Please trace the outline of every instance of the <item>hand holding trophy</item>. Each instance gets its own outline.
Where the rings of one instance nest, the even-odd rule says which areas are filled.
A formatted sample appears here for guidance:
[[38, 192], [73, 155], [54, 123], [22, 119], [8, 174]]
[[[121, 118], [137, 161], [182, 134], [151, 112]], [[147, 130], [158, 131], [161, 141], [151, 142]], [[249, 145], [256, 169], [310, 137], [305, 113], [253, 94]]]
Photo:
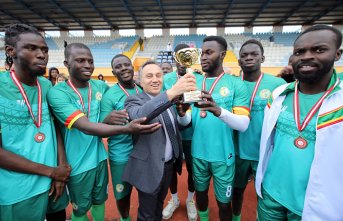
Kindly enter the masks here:
[[[192, 73], [193, 71], [190, 67], [197, 62], [199, 57], [201, 53], [199, 49], [195, 48], [185, 48], [180, 50], [173, 54], [174, 58], [174, 60], [178, 63], [183, 65], [187, 67], [187, 73]], [[202, 95], [200, 90], [194, 90], [196, 91], [191, 91], [183, 93], [183, 102], [186, 103], [192, 103], [200, 101], [202, 99], [198, 96]]]

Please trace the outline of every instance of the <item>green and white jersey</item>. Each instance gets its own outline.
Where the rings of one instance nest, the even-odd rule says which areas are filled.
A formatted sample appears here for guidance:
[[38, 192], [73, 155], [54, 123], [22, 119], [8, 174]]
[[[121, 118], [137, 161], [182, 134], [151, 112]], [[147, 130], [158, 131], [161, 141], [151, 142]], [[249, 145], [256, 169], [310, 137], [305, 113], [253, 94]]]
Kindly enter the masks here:
[[343, 79], [343, 72], [339, 73], [337, 75], [338, 79], [339, 77], [342, 81]]
[[49, 91], [48, 96], [48, 101], [54, 114], [59, 121], [64, 139], [66, 153], [68, 162], [72, 168], [71, 176], [74, 176], [94, 168], [98, 165], [98, 163], [106, 159], [107, 155], [106, 151], [102, 142], [102, 138], [97, 136], [88, 135], [76, 129], [72, 128], [73, 123], [82, 116], [87, 116], [90, 122], [98, 123], [100, 120], [100, 103], [103, 95], [109, 87], [103, 81], [93, 80], [89, 81], [92, 91], [90, 110], [90, 117], [88, 111], [88, 87], [82, 88], [77, 88], [83, 99], [86, 114], [82, 112], [82, 105], [79, 97], [67, 83], [66, 81], [58, 84]]
[[[42, 125], [38, 128], [36, 127], [23, 98], [18, 88], [14, 83], [8, 72], [1, 73], [0, 82], [0, 118], [2, 145], [1, 148], [28, 159], [34, 162], [53, 167], [57, 166], [57, 144], [55, 130], [52, 116], [49, 110], [47, 99], [48, 90], [52, 87], [51, 82], [42, 77], [38, 78], [42, 91]], [[17, 203], [50, 190], [51, 179], [47, 177], [43, 176], [14, 172], [0, 168], [0, 205], [9, 205]], [[37, 120], [38, 112], [38, 91], [37, 86], [30, 86], [22, 84], [32, 108], [33, 113]], [[45, 137], [44, 141], [39, 143], [35, 141], [34, 137], [38, 132], [43, 133]]]
[[[207, 115], [204, 119], [200, 115], [200, 109], [192, 105], [192, 126], [194, 132], [192, 142], [192, 156], [201, 159], [211, 162], [225, 162], [229, 165], [233, 164], [235, 154], [233, 140], [233, 130], [229, 127], [223, 121], [216, 117], [211, 113], [207, 111]], [[241, 79], [232, 76], [228, 74], [224, 74], [213, 90], [212, 96], [218, 106], [236, 114], [249, 116], [249, 96], [246, 87]], [[206, 91], [209, 91], [216, 78], [206, 78]], [[202, 89], [203, 75], [201, 78], [197, 78], [197, 88]]]
[[[274, 89], [281, 85], [287, 83], [281, 78], [275, 77], [269, 74], [264, 74], [261, 81], [255, 96], [252, 107], [250, 111], [250, 121], [248, 129], [244, 132], [237, 132], [238, 136], [237, 142], [237, 146], [236, 150], [238, 150], [237, 155], [242, 159], [258, 161], [259, 157], [260, 140], [264, 115], [264, 109], [267, 104], [269, 98]], [[248, 90], [249, 100], [251, 99], [255, 86], [257, 82], [251, 82], [244, 80], [244, 82]]]
[[[316, 114], [302, 132], [301, 136], [307, 140], [308, 144], [306, 148], [302, 149], [297, 148], [294, 144], [295, 139], [300, 135], [295, 122], [294, 117], [293, 100], [294, 92], [290, 91], [284, 100], [282, 110], [277, 121], [274, 143], [274, 148], [264, 177], [263, 184], [264, 189], [278, 202], [294, 213], [300, 216], [302, 215], [306, 190], [309, 178], [310, 170], [314, 155], [314, 149], [316, 138], [316, 122], [318, 111]], [[300, 117], [300, 122], [302, 123], [307, 114], [315, 103], [319, 100], [323, 93], [312, 95], [304, 94], [299, 91]]]
[[[165, 75], [164, 74], [163, 85], [163, 91], [170, 89], [177, 81], [178, 80], [178, 76], [176, 72], [176, 71], [169, 73]], [[182, 130], [181, 132], [182, 140], [192, 140], [193, 131], [192, 127], [188, 127], [188, 128]], [[197, 79], [197, 77], [201, 77], [201, 75], [194, 73]], [[191, 108], [187, 111], [191, 112], [192, 111]]]
[[[127, 162], [130, 154], [133, 148], [132, 139], [132, 135], [122, 134], [109, 137], [108, 142], [108, 146], [109, 156], [110, 160], [118, 163]], [[114, 84], [105, 94], [101, 102], [101, 112], [100, 119], [101, 123], [113, 110], [123, 110], [125, 102], [127, 96], [124, 91], [120, 88], [118, 84]], [[137, 93], [136, 88], [139, 93], [143, 91], [137, 86], [134, 88], [125, 90], [131, 95], [132, 95]]]

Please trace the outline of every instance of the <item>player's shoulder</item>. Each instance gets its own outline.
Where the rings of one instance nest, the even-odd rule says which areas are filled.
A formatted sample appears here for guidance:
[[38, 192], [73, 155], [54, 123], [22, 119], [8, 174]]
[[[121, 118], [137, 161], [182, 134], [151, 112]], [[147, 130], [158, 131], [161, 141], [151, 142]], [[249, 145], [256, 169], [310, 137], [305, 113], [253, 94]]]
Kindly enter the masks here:
[[43, 86], [52, 87], [52, 85], [51, 81], [46, 78], [41, 76], [42, 77], [38, 77], [38, 79], [39, 83]]
[[282, 79], [283, 78], [277, 77], [275, 75], [268, 73], [264, 73], [265, 79], [270, 82], [274, 82], [278, 84], [283, 84], [288, 83]]
[[66, 81], [62, 82], [61, 82], [50, 88], [48, 92], [48, 96], [52, 97], [56, 96], [60, 96], [62, 94], [67, 93], [69, 85], [68, 85]]
[[12, 81], [11, 77], [10, 76], [9, 71], [1, 71], [0, 74], [0, 84], [6, 84], [10, 81]]
[[173, 72], [170, 72], [164, 75], [164, 79], [167, 79], [176, 77], [176, 71], [171, 71]]
[[100, 90], [104, 92], [107, 91], [109, 87], [105, 82], [100, 80], [90, 79], [89, 82], [92, 87], [96, 87], [99, 91]]
[[113, 96], [121, 92], [121, 90], [119, 86], [118, 87], [118, 83], [117, 83], [115, 84], [108, 88], [108, 89], [104, 94], [104, 98], [109, 97], [113, 98], [111, 99], [116, 98]]
[[225, 75], [223, 77], [226, 81], [238, 86], [243, 85], [245, 86], [244, 81], [240, 78], [230, 74], [223, 74]]
[[89, 82], [91, 85], [102, 86], [107, 85], [104, 81], [100, 80], [92, 79], [90, 79]]

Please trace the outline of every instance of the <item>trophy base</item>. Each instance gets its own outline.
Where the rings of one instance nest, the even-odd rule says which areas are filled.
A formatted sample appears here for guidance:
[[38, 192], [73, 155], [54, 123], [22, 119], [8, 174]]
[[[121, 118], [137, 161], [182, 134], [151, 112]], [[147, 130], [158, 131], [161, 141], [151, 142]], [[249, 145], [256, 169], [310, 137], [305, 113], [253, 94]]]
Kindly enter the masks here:
[[202, 94], [200, 90], [195, 91], [185, 92], [183, 95], [183, 102], [186, 103], [194, 103], [198, 102], [202, 100], [199, 96]]

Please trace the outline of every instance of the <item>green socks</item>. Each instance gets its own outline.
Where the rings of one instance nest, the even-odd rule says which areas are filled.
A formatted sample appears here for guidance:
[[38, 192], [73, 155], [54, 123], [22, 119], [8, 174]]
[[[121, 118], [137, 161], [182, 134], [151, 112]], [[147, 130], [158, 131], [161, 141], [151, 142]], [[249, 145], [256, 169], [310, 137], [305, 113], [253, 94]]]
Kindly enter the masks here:
[[206, 211], [202, 211], [198, 210], [199, 217], [200, 221], [209, 221], [209, 210], [207, 209]]
[[131, 221], [130, 218], [131, 217], [123, 218], [121, 216], [120, 221]]
[[88, 221], [88, 219], [87, 214], [85, 214], [82, 216], [75, 216], [73, 212], [72, 214], [72, 218], [71, 216], [72, 220], [73, 221]]
[[104, 203], [100, 205], [92, 205], [92, 206], [90, 210], [91, 213], [94, 221], [101, 221], [105, 220], [105, 203]]
[[236, 216], [236, 215], [233, 214], [233, 215], [232, 219], [233, 217], [232, 221], [241, 221], [241, 215]]

